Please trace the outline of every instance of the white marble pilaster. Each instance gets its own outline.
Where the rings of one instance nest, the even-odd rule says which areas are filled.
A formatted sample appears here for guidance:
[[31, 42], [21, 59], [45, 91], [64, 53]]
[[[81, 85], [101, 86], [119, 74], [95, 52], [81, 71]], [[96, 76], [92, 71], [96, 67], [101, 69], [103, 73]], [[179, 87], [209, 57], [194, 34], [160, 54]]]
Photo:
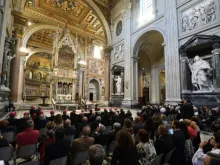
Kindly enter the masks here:
[[166, 80], [166, 102], [171, 104], [175, 104], [181, 101], [180, 84], [180, 73], [179, 58], [179, 54], [178, 47], [179, 49], [178, 42], [178, 28], [176, 2], [175, 0], [166, 0], [165, 11], [166, 11], [165, 18], [166, 35], [166, 39], [165, 44], [166, 44], [165, 49], [165, 60]]
[[124, 60], [124, 70], [125, 74], [124, 81], [124, 96], [123, 105], [130, 105], [132, 100], [132, 91], [133, 87], [132, 78], [132, 71], [131, 64], [132, 66], [131, 51], [131, 31], [131, 6], [129, 6], [125, 11], [123, 14], [123, 22], [124, 44], [125, 50], [124, 55], [125, 53]]

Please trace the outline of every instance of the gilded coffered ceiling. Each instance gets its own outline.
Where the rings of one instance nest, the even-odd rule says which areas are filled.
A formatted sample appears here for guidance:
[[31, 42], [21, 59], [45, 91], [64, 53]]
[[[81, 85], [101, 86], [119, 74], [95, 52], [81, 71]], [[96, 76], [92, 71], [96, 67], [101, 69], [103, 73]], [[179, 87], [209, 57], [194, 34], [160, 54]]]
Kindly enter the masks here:
[[[16, 25], [20, 32], [24, 32], [25, 29], [21, 30], [21, 25], [25, 28], [30, 20], [34, 24], [43, 24], [52, 25], [63, 28], [66, 23], [72, 34], [80, 36], [97, 40], [99, 40], [105, 43], [106, 39], [104, 29], [98, 17], [88, 5], [82, 0], [27, 0], [25, 7], [23, 12], [14, 12], [14, 20]], [[53, 31], [46, 29], [38, 32], [31, 36], [28, 43], [29, 46], [40, 45], [40, 47], [52, 47], [52, 39], [51, 35]], [[102, 10], [113, 3], [112, 2], [116, 3], [117, 0], [92, 0], [94, 1], [103, 7]], [[106, 9], [106, 11], [110, 9]]]

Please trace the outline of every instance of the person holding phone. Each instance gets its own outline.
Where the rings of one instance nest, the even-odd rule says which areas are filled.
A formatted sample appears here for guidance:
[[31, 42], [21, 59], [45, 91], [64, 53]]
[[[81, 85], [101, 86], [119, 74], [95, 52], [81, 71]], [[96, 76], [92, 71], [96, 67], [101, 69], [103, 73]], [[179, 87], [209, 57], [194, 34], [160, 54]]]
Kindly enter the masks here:
[[[204, 147], [208, 144], [207, 141], [203, 141], [200, 143], [200, 147], [194, 155], [192, 160], [193, 164], [194, 165], [203, 165], [205, 157], [207, 156], [204, 152]], [[210, 143], [213, 147], [211, 151], [210, 151], [211, 153], [220, 154], [220, 132], [215, 132], [213, 137], [210, 139]]]

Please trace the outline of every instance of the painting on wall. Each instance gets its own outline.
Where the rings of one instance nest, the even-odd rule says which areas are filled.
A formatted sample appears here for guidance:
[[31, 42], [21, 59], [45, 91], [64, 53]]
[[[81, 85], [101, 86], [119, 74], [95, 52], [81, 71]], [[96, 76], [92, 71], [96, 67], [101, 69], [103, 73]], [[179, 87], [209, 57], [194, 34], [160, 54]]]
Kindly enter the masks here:
[[90, 58], [88, 64], [89, 62], [88, 68], [89, 66], [88, 70], [89, 68], [89, 73], [100, 75], [103, 75], [104, 73], [104, 65], [103, 61], [94, 59], [92, 58]]

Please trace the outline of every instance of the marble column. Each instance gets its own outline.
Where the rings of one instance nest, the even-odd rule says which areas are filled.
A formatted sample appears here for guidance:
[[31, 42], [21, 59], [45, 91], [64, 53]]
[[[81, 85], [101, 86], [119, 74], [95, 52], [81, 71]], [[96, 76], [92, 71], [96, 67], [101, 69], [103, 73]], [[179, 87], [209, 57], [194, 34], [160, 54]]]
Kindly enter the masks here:
[[150, 103], [153, 104], [159, 104], [160, 102], [160, 88], [159, 73], [158, 69], [159, 68], [153, 67], [151, 69], [151, 88]]
[[75, 103], [76, 99], [76, 84], [75, 80], [73, 80], [72, 85], [72, 101], [74, 101]]
[[132, 100], [132, 104], [137, 104], [138, 102], [138, 58], [135, 57], [131, 58], [132, 59], [132, 63], [131, 67], [132, 71], [131, 73], [135, 73], [131, 75], [133, 76], [131, 76], [132, 78], [131, 80], [133, 88], [132, 86], [132, 90], [131, 96]]
[[124, 59], [124, 70], [125, 74], [124, 81], [124, 93], [123, 106], [130, 106], [132, 103], [132, 91], [133, 87], [132, 76], [133, 71], [131, 67], [132, 62], [131, 53], [131, 17], [131, 6], [129, 6], [125, 11], [123, 14], [123, 25], [124, 41], [124, 45], [125, 49], [124, 54], [125, 54]]
[[23, 96], [25, 96], [25, 82], [24, 69], [24, 65], [26, 61], [26, 59], [23, 55], [20, 59], [20, 65], [19, 72], [18, 87], [18, 95], [17, 102], [23, 102]]
[[214, 57], [213, 56], [214, 60], [215, 69], [214, 72], [215, 70], [214, 77], [215, 79], [214, 84], [215, 88], [216, 86], [216, 91], [220, 92], [220, 41], [218, 40], [219, 41], [214, 41], [213, 45], [213, 49], [212, 53]]
[[82, 69], [80, 69], [80, 73], [79, 86], [79, 97], [84, 97], [84, 70]]
[[[2, 66], [3, 60], [3, 56], [5, 43], [5, 39], [7, 32], [6, 34], [6, 29], [7, 25], [8, 17], [9, 12], [8, 12], [10, 1], [8, 0], [1, 0], [0, 9], [0, 66]], [[4, 68], [0, 67], [0, 74], [2, 73], [2, 69]]]
[[[15, 58], [12, 59], [11, 64], [11, 73], [10, 90], [11, 90], [10, 99], [14, 102], [21, 102], [22, 100], [22, 95], [19, 88], [19, 83], [23, 82], [23, 69], [23, 65], [21, 61], [22, 56], [25, 56], [25, 54], [20, 52], [20, 49], [22, 42], [21, 38], [18, 36], [15, 38], [17, 39], [16, 54]], [[20, 91], [20, 96], [19, 94]], [[21, 66], [22, 68], [20, 68]], [[20, 73], [21, 71], [22, 73]]]
[[165, 28], [166, 26], [165, 32], [166, 30], [165, 42], [166, 46], [165, 47], [165, 59], [166, 79], [166, 103], [169, 104], [176, 104], [181, 101], [180, 84], [180, 70], [179, 57], [179, 53], [178, 48], [179, 50], [178, 39], [178, 28], [176, 2], [175, 0], [166, 0], [165, 11], [166, 11], [165, 16]]
[[110, 99], [110, 60], [112, 47], [108, 46], [110, 47], [106, 47], [104, 50], [105, 64], [105, 76], [104, 83], [105, 81], [104, 92], [104, 101], [107, 101], [107, 103]]

